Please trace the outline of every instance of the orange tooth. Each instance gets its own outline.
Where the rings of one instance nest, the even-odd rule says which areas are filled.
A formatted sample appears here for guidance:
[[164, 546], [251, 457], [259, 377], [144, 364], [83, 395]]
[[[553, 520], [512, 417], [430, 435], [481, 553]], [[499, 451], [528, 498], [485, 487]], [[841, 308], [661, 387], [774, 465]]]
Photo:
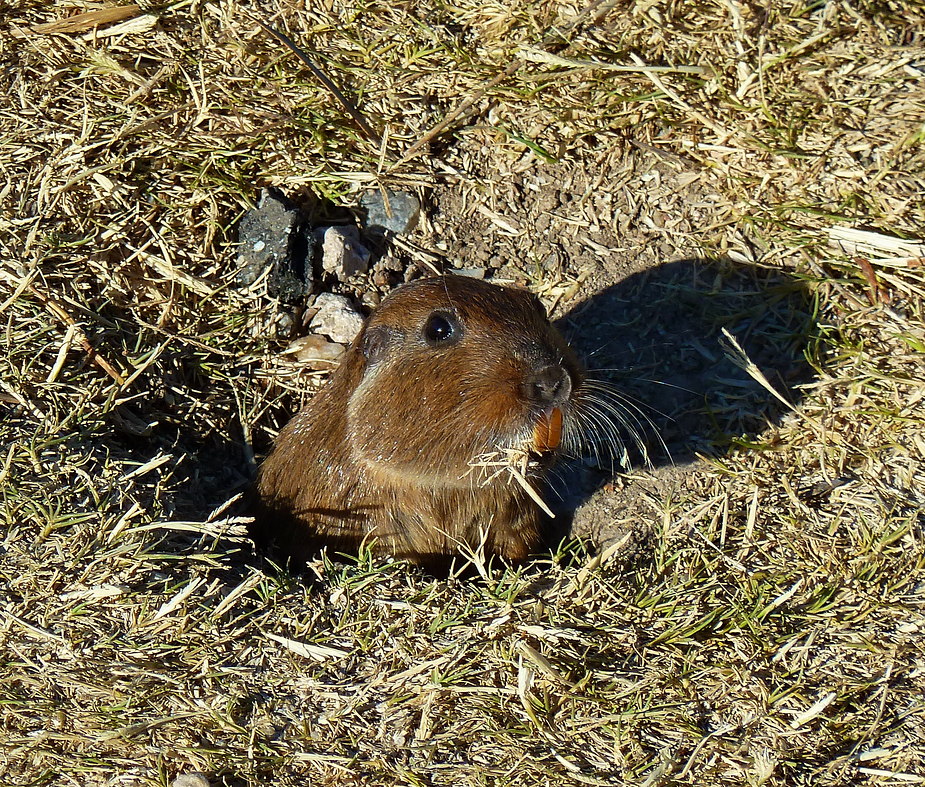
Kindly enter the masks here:
[[534, 451], [541, 452], [554, 449], [558, 447], [561, 441], [562, 425], [562, 413], [560, 408], [553, 408], [541, 416], [534, 430]]

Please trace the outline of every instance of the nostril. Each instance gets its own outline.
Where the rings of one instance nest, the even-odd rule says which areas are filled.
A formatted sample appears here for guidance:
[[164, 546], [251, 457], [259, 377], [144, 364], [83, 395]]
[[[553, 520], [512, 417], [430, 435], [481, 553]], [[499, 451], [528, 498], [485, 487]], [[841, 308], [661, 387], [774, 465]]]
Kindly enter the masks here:
[[550, 365], [537, 370], [524, 381], [524, 394], [530, 401], [541, 404], [552, 404], [566, 402], [571, 392], [571, 380], [567, 372], [561, 365]]

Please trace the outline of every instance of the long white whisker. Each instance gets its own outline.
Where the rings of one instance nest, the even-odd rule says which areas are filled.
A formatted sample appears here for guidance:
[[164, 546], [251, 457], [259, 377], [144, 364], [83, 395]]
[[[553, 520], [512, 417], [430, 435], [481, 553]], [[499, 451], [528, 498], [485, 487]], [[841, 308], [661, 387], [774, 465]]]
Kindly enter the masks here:
[[615, 420], [614, 429], [621, 425], [631, 435], [637, 444], [642, 444], [640, 431], [643, 427], [639, 420], [630, 409], [615, 401], [609, 401], [605, 398], [595, 395], [588, 395], [584, 401], [594, 405], [601, 418], [613, 424], [609, 416]]
[[[611, 413], [606, 409], [585, 398], [582, 402], [583, 407], [581, 409], [585, 422], [588, 426], [587, 435], [591, 440], [594, 451], [594, 457], [600, 463], [600, 449], [605, 443], [615, 449], [608, 452], [611, 456], [621, 455], [620, 463], [627, 465], [627, 453], [625, 443], [621, 436], [618, 424], [624, 424], [617, 413], [612, 413], [616, 418], [616, 422], [611, 417]], [[627, 429], [632, 436], [633, 429]]]
[[670, 457], [670, 452], [655, 423], [646, 410], [652, 411], [665, 418], [670, 417], [619, 389], [612, 382], [592, 378], [584, 380], [575, 397], [575, 405], [572, 411], [572, 421], [563, 436], [563, 444], [567, 450], [578, 450], [581, 455], [590, 455], [601, 465], [601, 449], [609, 445], [611, 461], [616, 459], [623, 467], [629, 467], [629, 456], [623, 434], [628, 435], [647, 464], [652, 464], [643, 434], [650, 433], [654, 435], [661, 449]]
[[599, 449], [602, 441], [602, 437], [625, 453], [625, 448], [618, 427], [607, 415], [603, 409], [592, 405], [586, 400], [580, 400], [580, 404], [575, 411], [577, 418], [581, 421], [579, 432], [582, 438], [587, 437], [596, 460], [600, 461], [600, 454]]

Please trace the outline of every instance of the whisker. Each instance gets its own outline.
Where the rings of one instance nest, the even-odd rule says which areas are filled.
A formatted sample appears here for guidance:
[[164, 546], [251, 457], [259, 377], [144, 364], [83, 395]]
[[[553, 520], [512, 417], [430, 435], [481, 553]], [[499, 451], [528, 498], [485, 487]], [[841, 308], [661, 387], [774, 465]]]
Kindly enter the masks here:
[[620, 465], [628, 466], [628, 454], [618, 426], [605, 410], [586, 400], [581, 403], [583, 407], [576, 408], [583, 426], [581, 430], [582, 435], [588, 438], [592, 451], [593, 457], [600, 465], [602, 460], [601, 447], [610, 446], [613, 450], [607, 452], [611, 459], [620, 455]]
[[630, 433], [643, 456], [646, 463], [650, 463], [647, 448], [642, 437], [646, 432], [650, 432], [656, 436], [663, 448], [667, 451], [656, 424], [637, 406], [617, 402], [595, 401], [600, 407], [611, 407], [618, 412], [626, 428]]
[[640, 442], [640, 431], [643, 427], [636, 415], [631, 409], [614, 398], [613, 402], [597, 394], [589, 394], [584, 397], [584, 401], [593, 405], [600, 418], [605, 419], [611, 424], [610, 415], [618, 422], [613, 427], [621, 426], [633, 437], [636, 442]]
[[644, 436], [651, 433], [670, 460], [670, 452], [656, 424], [646, 411], [654, 412], [666, 419], [670, 417], [623, 391], [609, 381], [593, 378], [585, 379], [576, 394], [570, 427], [563, 436], [566, 449], [577, 449], [584, 456], [590, 455], [601, 465], [602, 449], [607, 448], [612, 463], [615, 459], [624, 469], [631, 466], [628, 449], [623, 434], [629, 437], [647, 465], [651, 465], [651, 460]]
[[649, 416], [641, 409], [644, 407], [671, 421], [676, 420], [669, 415], [657, 409], [637, 398], [619, 389], [608, 382], [600, 380], [590, 380], [588, 388], [604, 395], [612, 396], [620, 402], [622, 406], [630, 407], [642, 417], [655, 430], [656, 426]]
[[[579, 405], [575, 410], [575, 417], [578, 422], [576, 431], [579, 438], [579, 447], [580, 455], [586, 455], [591, 453], [596, 460], [600, 462], [600, 446], [606, 437], [606, 442], [617, 447], [625, 454], [625, 446], [617, 425], [608, 417], [604, 411], [596, 407], [588, 407], [586, 402], [579, 401]], [[590, 450], [585, 448], [585, 439], [587, 439]], [[573, 436], [570, 432], [567, 437]]]
[[559, 502], [563, 502], [565, 499], [564, 489], [565, 485], [565, 477], [564, 468], [560, 465], [555, 465], [549, 470], [544, 487], [544, 491], [554, 496]]
[[[643, 427], [633, 409], [621, 402], [617, 401], [612, 402], [599, 396], [593, 395], [588, 395], [585, 400], [599, 407], [602, 414], [607, 412], [607, 408], [610, 408], [610, 412], [627, 431], [638, 440], [639, 432]], [[644, 419], [646, 416], [640, 413]]]

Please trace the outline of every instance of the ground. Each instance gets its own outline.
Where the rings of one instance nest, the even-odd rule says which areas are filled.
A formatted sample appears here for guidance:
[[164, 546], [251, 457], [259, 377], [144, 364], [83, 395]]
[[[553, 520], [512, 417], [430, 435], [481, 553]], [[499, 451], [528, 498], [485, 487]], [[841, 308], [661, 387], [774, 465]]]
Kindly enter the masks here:
[[[0, 341], [0, 549], [0, 783], [164, 786], [181, 773], [203, 772], [214, 785], [925, 784], [925, 246], [925, 18], [920, 5], [888, 2], [717, 2], [475, 3], [308, 4], [272, 0], [256, 10], [230, 0], [163, 2], [91, 28], [40, 27], [104, 4], [25, 1], [6, 8], [0, 38]], [[425, 207], [416, 231], [379, 247], [374, 273], [335, 287], [368, 305], [397, 282], [435, 267], [476, 268], [537, 291], [596, 377], [620, 392], [640, 439], [625, 431], [626, 451], [604, 434], [592, 460], [561, 468], [561, 496], [579, 505], [572, 536], [525, 568], [481, 567], [482, 577], [439, 579], [387, 560], [317, 561], [302, 578], [273, 568], [246, 541], [239, 497], [280, 425], [325, 379], [282, 354], [290, 338], [266, 294], [234, 287], [236, 224], [268, 184], [281, 188], [317, 219], [349, 220], [362, 192], [389, 187], [415, 191]], [[364, 132], [304, 65], [251, 16], [287, 32], [340, 87], [371, 128]]]

